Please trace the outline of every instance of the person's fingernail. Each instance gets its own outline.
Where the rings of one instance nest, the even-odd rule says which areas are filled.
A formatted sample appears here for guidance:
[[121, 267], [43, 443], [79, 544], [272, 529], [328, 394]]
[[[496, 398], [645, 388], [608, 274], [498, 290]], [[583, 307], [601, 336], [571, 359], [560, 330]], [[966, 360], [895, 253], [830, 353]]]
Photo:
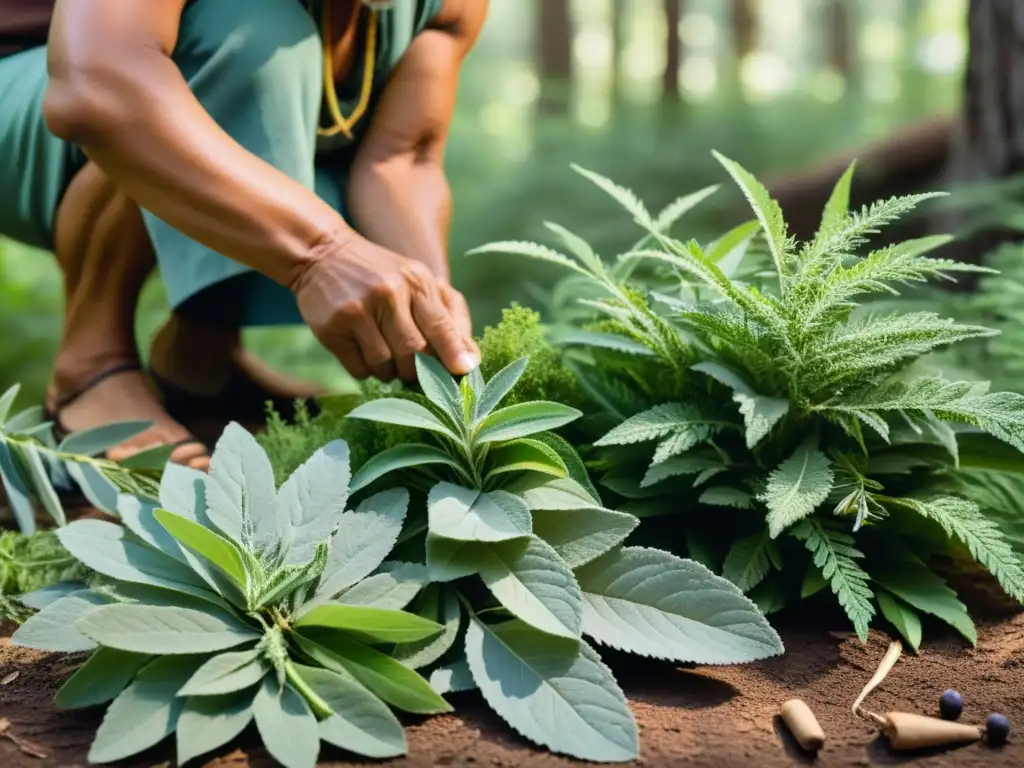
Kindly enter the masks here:
[[467, 352], [461, 354], [457, 359], [456, 363], [461, 372], [467, 373], [473, 370], [479, 365], [479, 358]]

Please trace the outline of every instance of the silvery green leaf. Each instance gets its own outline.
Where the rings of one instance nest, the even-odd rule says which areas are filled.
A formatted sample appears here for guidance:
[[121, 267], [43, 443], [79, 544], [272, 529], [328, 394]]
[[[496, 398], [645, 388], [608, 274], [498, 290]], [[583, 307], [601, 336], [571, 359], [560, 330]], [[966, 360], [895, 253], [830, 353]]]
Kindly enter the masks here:
[[26, 594], [18, 595], [18, 600], [25, 605], [38, 611], [42, 610], [65, 596], [81, 591], [88, 590], [88, 586], [82, 582], [60, 582]]
[[113, 702], [108, 708], [88, 754], [90, 763], [106, 763], [118, 761], [154, 746], [173, 732], [185, 700], [173, 695], [201, 663], [201, 658], [185, 656], [169, 656], [154, 660], [139, 672], [135, 679]]
[[608, 762], [634, 760], [639, 754], [637, 727], [624, 696], [610, 672], [588, 645], [546, 635], [517, 620], [487, 626], [474, 617], [469, 624], [466, 637], [466, 657], [477, 686], [490, 707], [526, 738], [553, 751], [586, 760]]
[[250, 433], [233, 421], [227, 427], [218, 441], [211, 457], [206, 491], [207, 513], [216, 526], [231, 539], [253, 552], [272, 551], [280, 544], [282, 533], [277, 508], [277, 494], [272, 466], [264, 450]]
[[736, 586], [692, 561], [682, 559], [659, 550], [634, 547], [617, 549], [575, 571], [584, 597], [583, 632], [600, 643], [621, 650], [650, 657], [706, 664], [731, 664], [763, 659], [784, 652], [781, 640], [756, 607]]
[[207, 476], [204, 472], [182, 465], [171, 463], [164, 468], [159, 491], [160, 507], [208, 526], [211, 522], [206, 512], [206, 488]]
[[416, 354], [415, 359], [415, 366], [417, 374], [417, 380], [426, 397], [451, 420], [451, 426], [461, 425], [463, 421], [463, 404], [461, 395], [451, 375], [437, 359], [423, 354]]
[[48, 423], [45, 418], [45, 412], [42, 406], [37, 405], [25, 409], [10, 417], [4, 425], [4, 431], [23, 435], [32, 433], [36, 429]]
[[809, 440], [803, 443], [770, 474], [766, 488], [758, 498], [768, 507], [767, 519], [771, 537], [776, 538], [783, 530], [813, 513], [816, 508], [826, 500], [833, 487], [834, 475], [829, 458], [815, 447], [814, 443]]
[[184, 765], [195, 757], [208, 753], [226, 744], [239, 735], [253, 719], [252, 706], [255, 691], [243, 691], [219, 696], [199, 696], [187, 698], [178, 718], [176, 733], [176, 756], [178, 765]]
[[394, 567], [366, 578], [344, 591], [335, 599], [339, 602], [348, 605], [357, 605], [394, 610], [403, 610], [429, 582], [429, 576], [425, 567], [414, 563], [395, 563]]
[[135, 675], [152, 657], [147, 654], [142, 654], [101, 647], [96, 649], [90, 657], [60, 688], [55, 699], [57, 706], [63, 709], [85, 708], [108, 702], [116, 698]]
[[491, 542], [511, 540], [529, 535], [532, 528], [529, 509], [522, 500], [504, 491], [483, 492], [466, 488], [442, 481], [432, 488], [428, 497], [429, 532], [433, 535], [460, 541], [484, 541]]
[[132, 582], [164, 587], [198, 597], [216, 601], [216, 597], [190, 569], [160, 552], [133, 541], [126, 534], [125, 529], [112, 523], [98, 520], [78, 520], [58, 530], [57, 536], [67, 550], [88, 567], [111, 578]]
[[387, 705], [354, 680], [325, 669], [299, 665], [294, 666], [301, 678], [333, 711], [332, 715], [319, 722], [318, 726], [320, 738], [333, 745], [366, 757], [377, 758], [395, 757], [405, 754], [407, 746], [403, 727]]
[[343, 631], [349, 636], [369, 644], [413, 642], [436, 636], [442, 629], [437, 623], [419, 616], [401, 611], [374, 608], [329, 602], [316, 606], [291, 625], [297, 629], [316, 627]]
[[746, 430], [746, 443], [748, 448], [754, 448], [762, 439], [766, 437], [774, 426], [789, 413], [789, 404], [788, 399], [758, 395], [754, 396], [738, 393], [733, 398], [740, 406], [739, 410], [744, 419]]
[[513, 439], [553, 430], [572, 422], [582, 415], [580, 411], [557, 403], [541, 401], [531, 401], [510, 406], [494, 412], [480, 422], [475, 435], [476, 442], [482, 444]]
[[375, 570], [394, 547], [406, 515], [409, 499], [408, 491], [403, 488], [393, 488], [375, 495], [362, 502], [355, 511], [344, 512], [338, 531], [330, 538], [330, 550], [327, 563], [316, 595], [318, 599], [326, 600], [363, 579]]
[[474, 417], [476, 423], [490, 415], [491, 413], [509, 393], [520, 379], [528, 364], [528, 358], [520, 358], [501, 369], [485, 384], [480, 392], [476, 405]]
[[428, 532], [425, 544], [427, 568], [431, 581], [440, 583], [449, 582], [477, 573], [485, 545], [478, 542], [466, 542], [435, 536]]
[[28, 535], [36, 532], [35, 512], [30, 493], [21, 475], [12, 453], [6, 443], [0, 440], [0, 483], [19, 529], [24, 534]]
[[481, 560], [479, 571], [481, 578], [495, 598], [516, 617], [539, 630], [560, 637], [578, 639], [581, 633], [583, 606], [582, 594], [571, 569], [563, 562], [549, 545], [534, 536], [524, 542], [490, 544], [484, 547], [487, 556]]
[[477, 686], [465, 657], [437, 667], [431, 673], [429, 679], [430, 684], [440, 695], [475, 690]]
[[11, 408], [20, 391], [21, 385], [17, 383], [8, 388], [0, 397], [0, 426], [4, 426], [7, 419], [10, 413]]
[[177, 446], [173, 444], [157, 445], [137, 452], [123, 459], [119, 460], [118, 464], [127, 469], [143, 471], [162, 472], [168, 463]]
[[152, 606], [137, 604], [115, 604], [96, 609], [74, 623], [76, 631], [105, 646], [134, 652], [158, 654], [199, 654], [225, 650], [260, 639], [261, 635], [257, 630], [235, 617], [211, 607], [209, 612], [168, 606]]
[[300, 649], [318, 664], [343, 676], [350, 676], [387, 703], [399, 709], [416, 714], [434, 714], [451, 711], [451, 707], [429, 685], [418, 673], [387, 655], [356, 641], [350, 640], [335, 632], [326, 634], [322, 643], [298, 632], [292, 635]]
[[471, 390], [475, 394], [478, 399], [486, 385], [479, 367], [476, 367], [467, 375], [466, 379]]
[[588, 495], [593, 503], [600, 505], [602, 502], [599, 494], [591, 480], [587, 468], [574, 447], [566, 440], [558, 434], [551, 432], [537, 434], [533, 439], [545, 444], [557, 453], [568, 472], [568, 476]]
[[349, 413], [348, 417], [429, 430], [444, 435], [454, 441], [459, 442], [458, 436], [426, 408], [412, 401], [393, 398], [380, 398], [360, 405]]
[[334, 440], [320, 448], [283, 483], [277, 494], [278, 504], [283, 518], [282, 529], [291, 530], [289, 547], [285, 559], [285, 564], [293, 565], [304, 564], [312, 558], [318, 543], [327, 540], [344, 513], [349, 494], [350, 462], [348, 445], [342, 440]]
[[547, 510], [552, 511], [586, 509], [601, 509], [600, 505], [582, 485], [569, 478], [547, 478], [535, 475], [519, 478], [504, 489], [524, 500], [529, 508], [533, 512]]
[[249, 688], [259, 683], [270, 670], [269, 666], [262, 657], [262, 650], [252, 650], [222, 653], [212, 657], [201, 666], [175, 695], [182, 696], [202, 696], [226, 694]]
[[81, 618], [109, 603], [108, 599], [91, 591], [79, 590], [57, 600], [31, 617], [17, 629], [11, 639], [12, 644], [51, 652], [74, 652], [90, 650], [96, 647], [96, 642], [76, 629], [76, 622]]
[[639, 519], [630, 514], [603, 509], [587, 509], [553, 510], [539, 510], [533, 512], [534, 535], [545, 541], [571, 569], [575, 569], [595, 559], [622, 543], [639, 524]]
[[443, 464], [456, 470], [461, 468], [461, 464], [440, 448], [424, 444], [406, 444], [392, 447], [369, 459], [353, 476], [351, 484], [352, 492], [359, 491], [386, 474], [403, 469], [439, 464]]
[[92, 506], [110, 514], [116, 514], [118, 491], [117, 487], [92, 465], [68, 461], [64, 463], [67, 472]]
[[27, 481], [32, 490], [50, 516], [59, 527], [67, 524], [66, 516], [57, 494], [52, 484], [42, 458], [36, 446], [30, 443], [16, 443], [10, 445], [10, 449], [15, 453], [27, 470]]
[[77, 454], [91, 457], [100, 454], [137, 436], [148, 429], [153, 425], [153, 421], [122, 421], [105, 424], [101, 426], [76, 432], [69, 435], [59, 444], [58, 449], [63, 452]]
[[456, 591], [438, 584], [432, 584], [422, 593], [415, 610], [416, 614], [437, 622], [443, 626], [441, 634], [436, 637], [413, 643], [396, 645], [392, 652], [393, 657], [412, 669], [418, 669], [434, 663], [444, 656], [453, 645], [460, 629], [462, 614]]

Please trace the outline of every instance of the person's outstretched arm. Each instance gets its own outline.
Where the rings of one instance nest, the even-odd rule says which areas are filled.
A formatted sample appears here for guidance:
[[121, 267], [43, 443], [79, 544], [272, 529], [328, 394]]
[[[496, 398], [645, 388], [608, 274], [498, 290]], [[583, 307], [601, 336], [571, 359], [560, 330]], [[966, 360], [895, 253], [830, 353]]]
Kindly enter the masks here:
[[185, 0], [57, 0], [49, 41], [50, 85], [43, 105], [48, 127], [58, 136], [80, 145], [90, 159], [142, 206], [192, 238], [296, 291], [301, 312], [318, 339], [356, 376], [365, 376], [392, 358], [409, 354], [407, 349], [381, 348], [381, 320], [398, 323], [406, 340], [421, 335], [451, 371], [465, 373], [475, 364], [470, 343], [459, 331], [433, 274], [419, 263], [360, 238], [339, 215], [312, 192], [244, 149], [221, 129], [200, 105], [170, 57], [176, 42]]

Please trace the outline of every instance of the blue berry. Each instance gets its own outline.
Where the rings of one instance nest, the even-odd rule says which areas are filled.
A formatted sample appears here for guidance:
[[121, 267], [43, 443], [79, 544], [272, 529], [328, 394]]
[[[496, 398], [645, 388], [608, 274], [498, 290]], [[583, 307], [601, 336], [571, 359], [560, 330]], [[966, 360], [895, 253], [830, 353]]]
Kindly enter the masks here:
[[1004, 714], [998, 713], [990, 713], [986, 719], [985, 725], [986, 735], [990, 744], [997, 745], [1003, 744], [1007, 739], [1010, 729], [1010, 725], [1008, 719]]
[[957, 690], [949, 689], [942, 694], [939, 704], [939, 711], [942, 718], [948, 720], [957, 720], [961, 715], [963, 711], [963, 700], [961, 695]]

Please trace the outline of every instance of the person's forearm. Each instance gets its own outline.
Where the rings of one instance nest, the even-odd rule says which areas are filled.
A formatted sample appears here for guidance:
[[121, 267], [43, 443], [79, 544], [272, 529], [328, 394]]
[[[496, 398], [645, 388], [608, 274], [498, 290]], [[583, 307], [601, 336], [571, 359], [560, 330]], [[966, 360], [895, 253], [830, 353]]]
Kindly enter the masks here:
[[451, 210], [450, 189], [442, 167], [434, 161], [421, 162], [401, 157], [388, 162], [371, 164], [357, 161], [352, 171], [347, 192], [346, 211], [350, 220], [363, 236], [381, 246], [426, 265], [441, 281], [450, 282], [450, 274], [447, 252]]
[[51, 61], [51, 84], [44, 103], [48, 124], [55, 133], [82, 146], [87, 156], [144, 208], [201, 243], [284, 284], [290, 285], [318, 254], [353, 235], [340, 217], [311, 191], [243, 148], [217, 125], [196, 100], [173, 62], [161, 51], [141, 47], [130, 49], [131, 61], [118, 60], [115, 54], [94, 65], [88, 58]]

